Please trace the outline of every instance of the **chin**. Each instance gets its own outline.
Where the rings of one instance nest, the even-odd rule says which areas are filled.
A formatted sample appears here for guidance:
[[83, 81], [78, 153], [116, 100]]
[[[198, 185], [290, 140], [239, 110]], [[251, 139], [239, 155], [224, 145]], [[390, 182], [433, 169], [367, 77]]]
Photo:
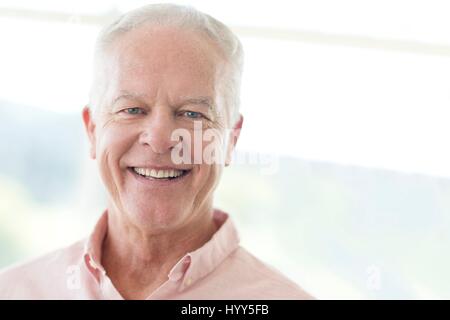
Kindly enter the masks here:
[[134, 204], [136, 205], [131, 205], [128, 211], [131, 219], [135, 225], [141, 228], [154, 231], [161, 231], [176, 228], [181, 225], [186, 218], [187, 218], [185, 210], [181, 205], [164, 205], [160, 206], [148, 205], [142, 206]]

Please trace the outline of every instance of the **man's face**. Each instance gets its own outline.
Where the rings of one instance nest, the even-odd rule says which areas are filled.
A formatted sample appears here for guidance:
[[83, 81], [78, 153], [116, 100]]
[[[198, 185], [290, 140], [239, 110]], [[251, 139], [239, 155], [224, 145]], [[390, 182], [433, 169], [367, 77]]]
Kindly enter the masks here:
[[[98, 116], [94, 118], [86, 107], [82, 114], [92, 144], [91, 155], [97, 159], [102, 179], [109, 192], [112, 205], [131, 223], [152, 232], [161, 232], [200, 222], [212, 205], [212, 193], [220, 177], [221, 164], [194, 163], [194, 132], [200, 136], [202, 132], [196, 129], [194, 122], [201, 123], [203, 129], [210, 128], [219, 129], [220, 134], [225, 136], [226, 119], [223, 105], [218, 105], [217, 87], [222, 71], [222, 61], [215, 46], [195, 33], [174, 28], [161, 27], [149, 29], [139, 28], [120, 37], [112, 47], [106, 63], [106, 75], [107, 87]], [[192, 155], [190, 163], [174, 164], [173, 149], [180, 142], [184, 151]], [[181, 142], [172, 139], [172, 133], [179, 128], [191, 134], [192, 141], [183, 138]], [[203, 142], [201, 146], [204, 150], [208, 143]]]

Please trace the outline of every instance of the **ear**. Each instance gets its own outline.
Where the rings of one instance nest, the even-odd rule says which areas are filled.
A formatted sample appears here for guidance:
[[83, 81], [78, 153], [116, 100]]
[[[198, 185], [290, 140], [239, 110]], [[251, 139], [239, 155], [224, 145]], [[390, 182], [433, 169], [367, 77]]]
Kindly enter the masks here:
[[96, 159], [96, 147], [95, 128], [95, 124], [90, 107], [89, 106], [85, 106], [82, 112], [82, 116], [86, 132], [90, 141], [90, 156], [92, 159]]
[[226, 156], [225, 166], [229, 166], [231, 162], [232, 156], [233, 151], [236, 145], [239, 138], [243, 123], [243, 117], [240, 113], [239, 119], [236, 122], [230, 133], [229, 139], [228, 140], [229, 142], [227, 147]]

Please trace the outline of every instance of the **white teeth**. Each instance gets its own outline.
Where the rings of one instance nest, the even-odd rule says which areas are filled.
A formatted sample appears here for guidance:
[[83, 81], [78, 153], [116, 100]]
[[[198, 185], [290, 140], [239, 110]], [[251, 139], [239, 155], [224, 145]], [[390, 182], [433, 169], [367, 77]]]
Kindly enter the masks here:
[[159, 179], [172, 177], [177, 177], [183, 174], [183, 170], [159, 170], [143, 168], [135, 168], [137, 167], [133, 168], [135, 172], [143, 176], [145, 176]]

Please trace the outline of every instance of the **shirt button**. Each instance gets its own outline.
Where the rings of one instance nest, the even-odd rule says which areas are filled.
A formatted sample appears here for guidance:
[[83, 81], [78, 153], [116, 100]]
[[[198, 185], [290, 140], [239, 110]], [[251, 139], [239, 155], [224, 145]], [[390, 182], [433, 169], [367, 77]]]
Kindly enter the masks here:
[[96, 263], [92, 260], [89, 260], [89, 262], [90, 266], [94, 269], [98, 269], [98, 267]]

